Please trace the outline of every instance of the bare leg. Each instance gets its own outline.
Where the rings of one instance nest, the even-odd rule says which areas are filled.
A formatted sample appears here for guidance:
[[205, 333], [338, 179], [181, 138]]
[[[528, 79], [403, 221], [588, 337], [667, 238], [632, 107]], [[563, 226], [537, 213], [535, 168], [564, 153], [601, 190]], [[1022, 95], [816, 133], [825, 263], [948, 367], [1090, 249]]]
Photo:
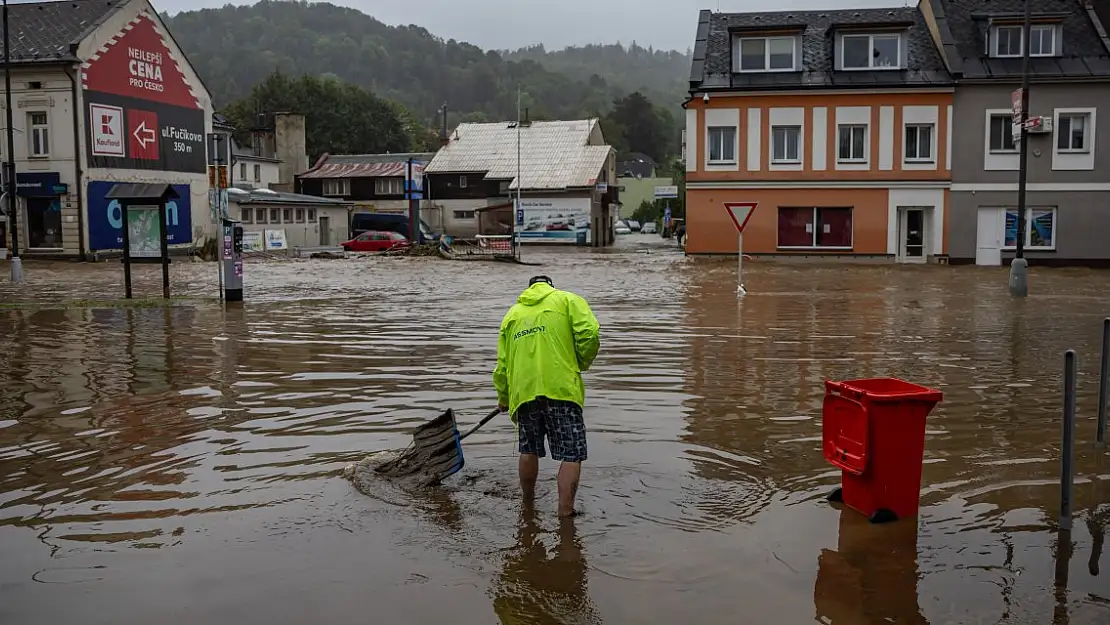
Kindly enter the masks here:
[[527, 503], [533, 502], [535, 491], [535, 487], [539, 471], [539, 459], [537, 455], [531, 454], [520, 454], [518, 461], [518, 473], [524, 501]]
[[574, 505], [576, 494], [578, 488], [581, 471], [581, 463], [575, 462], [562, 462], [559, 469], [557, 478], [559, 505], [559, 517], [569, 517], [575, 514]]

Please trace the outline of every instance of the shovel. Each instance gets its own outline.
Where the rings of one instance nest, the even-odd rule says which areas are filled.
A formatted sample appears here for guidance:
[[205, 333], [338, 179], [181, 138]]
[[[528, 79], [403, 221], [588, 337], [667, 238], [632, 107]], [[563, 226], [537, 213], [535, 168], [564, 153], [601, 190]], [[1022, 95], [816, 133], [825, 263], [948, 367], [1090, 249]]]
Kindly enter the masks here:
[[472, 434], [500, 413], [501, 409], [495, 409], [465, 433], [460, 434], [453, 411], [448, 409], [438, 417], [416, 428], [413, 432], [413, 442], [396, 458], [374, 468], [377, 473], [393, 478], [419, 476], [419, 482], [424, 485], [436, 484], [462, 469], [465, 462], [461, 445], [461, 441]]

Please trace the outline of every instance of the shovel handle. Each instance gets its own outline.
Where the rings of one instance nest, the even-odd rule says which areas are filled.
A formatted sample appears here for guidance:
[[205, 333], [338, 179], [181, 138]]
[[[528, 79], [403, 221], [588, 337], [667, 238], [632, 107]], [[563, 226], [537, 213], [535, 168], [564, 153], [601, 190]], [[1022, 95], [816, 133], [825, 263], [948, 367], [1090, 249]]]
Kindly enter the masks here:
[[492, 411], [469, 430], [460, 436], [459, 440], [465, 439], [502, 412], [500, 408], [496, 408]]

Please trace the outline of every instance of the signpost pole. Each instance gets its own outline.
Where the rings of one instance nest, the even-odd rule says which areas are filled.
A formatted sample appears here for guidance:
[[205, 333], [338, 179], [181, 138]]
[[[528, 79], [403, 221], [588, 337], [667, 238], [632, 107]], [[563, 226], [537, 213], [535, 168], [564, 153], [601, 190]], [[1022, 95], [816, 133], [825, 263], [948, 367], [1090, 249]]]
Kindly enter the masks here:
[[124, 265], [125, 281], [125, 299], [132, 299], [132, 285], [130, 247], [128, 215], [129, 211], [129, 202], [120, 200], [121, 208], [122, 225], [121, 229], [122, 237], [123, 256], [122, 260]]
[[1022, 43], [1023, 52], [1022, 69], [1022, 86], [1019, 93], [1015, 92], [1012, 97], [1013, 123], [1019, 124], [1020, 133], [1019, 137], [1020, 143], [1017, 209], [1016, 255], [1011, 264], [1009, 279], [1009, 290], [1013, 297], [1028, 297], [1028, 264], [1024, 256], [1027, 211], [1026, 202], [1028, 159], [1028, 130], [1026, 121], [1029, 117], [1030, 87], [1030, 54], [1031, 4], [1030, 0], [1025, 0]]
[[13, 114], [11, 79], [11, 67], [9, 37], [9, 12], [7, 0], [3, 0], [2, 13], [4, 46], [4, 54], [3, 59], [5, 79], [6, 127], [7, 161], [4, 165], [7, 171], [7, 208], [9, 229], [12, 237], [11, 254], [11, 280], [14, 284], [23, 282], [23, 275], [19, 249], [18, 206], [14, 152], [14, 137]]
[[161, 262], [162, 268], [163, 298], [168, 300], [170, 296], [169, 265], [170, 262], [168, 244], [168, 226], [166, 212], [166, 203], [164, 199], [159, 206], [158, 213]]
[[737, 292], [738, 296], [746, 295], [746, 289], [743, 283], [743, 232], [754, 211], [758, 204], [754, 202], [726, 202], [724, 205], [729, 216], [737, 230], [737, 254], [738, 258], [737, 271]]
[[743, 283], [742, 275], [743, 267], [743, 235], [742, 231], [738, 235], [738, 255], [737, 292], [742, 295], [746, 293]]

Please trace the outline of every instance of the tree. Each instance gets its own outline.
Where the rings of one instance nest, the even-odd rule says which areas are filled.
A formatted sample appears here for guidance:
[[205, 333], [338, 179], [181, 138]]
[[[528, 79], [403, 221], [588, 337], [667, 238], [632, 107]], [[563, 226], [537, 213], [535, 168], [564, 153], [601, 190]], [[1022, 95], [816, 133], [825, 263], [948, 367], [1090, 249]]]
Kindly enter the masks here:
[[658, 109], [641, 93], [636, 92], [616, 99], [603, 127], [623, 139], [625, 151], [647, 154], [658, 163], [663, 161], [673, 154], [676, 142], [672, 136], [675, 126], [674, 117], [667, 113]]
[[305, 76], [295, 79], [276, 71], [253, 87], [250, 96], [230, 104], [223, 112], [236, 127], [244, 129], [254, 126], [257, 114], [287, 111], [306, 116], [306, 139], [310, 162], [325, 152], [345, 154], [399, 152], [408, 151], [421, 131], [416, 123], [404, 118], [404, 112], [396, 106], [359, 87], [335, 79]]

